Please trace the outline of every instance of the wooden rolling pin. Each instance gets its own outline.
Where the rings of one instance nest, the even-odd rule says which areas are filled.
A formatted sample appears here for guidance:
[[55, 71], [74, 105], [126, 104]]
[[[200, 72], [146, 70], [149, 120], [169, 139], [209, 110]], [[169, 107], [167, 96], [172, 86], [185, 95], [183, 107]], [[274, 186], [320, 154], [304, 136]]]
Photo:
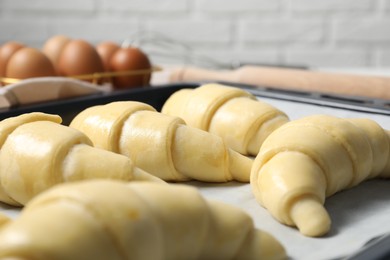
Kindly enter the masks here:
[[390, 100], [390, 77], [382, 76], [372, 76], [334, 73], [314, 71], [298, 69], [252, 66], [244, 66], [234, 70], [210, 70], [192, 67], [185, 67], [173, 69], [170, 75], [170, 82], [188, 82], [211, 81], [222, 81], [240, 83], [289, 90], [293, 90], [342, 95], [346, 96], [365, 97], [380, 99]]

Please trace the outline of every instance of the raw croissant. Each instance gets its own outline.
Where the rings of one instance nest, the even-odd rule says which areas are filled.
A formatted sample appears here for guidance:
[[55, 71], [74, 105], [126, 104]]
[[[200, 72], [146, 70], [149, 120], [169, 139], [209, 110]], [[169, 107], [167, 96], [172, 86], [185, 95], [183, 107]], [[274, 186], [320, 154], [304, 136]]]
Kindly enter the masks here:
[[154, 108], [146, 104], [134, 101], [113, 102], [105, 105], [91, 107], [83, 111], [72, 120], [70, 126], [83, 132], [91, 139], [95, 146], [125, 155], [131, 158], [135, 165], [167, 181], [183, 181], [192, 179], [210, 182], [223, 182], [233, 180], [249, 182], [252, 160], [226, 147], [222, 138], [199, 129], [187, 126], [182, 119], [158, 113]]
[[267, 136], [277, 128], [289, 121], [286, 114], [272, 106], [264, 102], [257, 100], [256, 97], [248, 92], [238, 88], [225, 86], [220, 84], [206, 84], [194, 89], [182, 89], [176, 92], [167, 99], [162, 109], [162, 113], [178, 116], [184, 119], [187, 124], [193, 127], [199, 128], [222, 137], [228, 146], [239, 153], [247, 155], [257, 155], [261, 145]]
[[272, 235], [254, 228], [251, 218], [240, 209], [218, 202], [205, 200], [193, 187], [178, 184], [164, 185], [148, 182], [137, 182], [127, 183], [111, 180], [89, 180], [76, 183], [59, 185], [35, 197], [23, 210], [19, 217], [5, 226], [0, 233], [0, 258], [6, 257], [14, 259], [81, 259], [86, 260], [111, 259], [151, 259], [258, 259], [286, 259], [285, 249]]
[[0, 211], [0, 232], [1, 230], [1, 229], [4, 225], [10, 221], [10, 218], [2, 213]]
[[301, 233], [308, 236], [319, 236], [328, 232], [331, 224], [330, 218], [323, 205], [326, 198], [337, 192], [354, 186], [369, 178], [380, 177], [390, 177], [390, 134], [375, 122], [368, 119], [345, 119], [322, 115], [316, 115], [289, 122], [272, 133], [263, 144], [253, 166], [251, 176], [251, 184], [256, 198], [279, 221], [288, 225], [297, 226]]
[[89, 178], [116, 178], [125, 180], [140, 179], [159, 181], [155, 177], [134, 166], [130, 159], [124, 156], [92, 147], [91, 141], [81, 132], [60, 124], [61, 120], [59, 116], [40, 113], [30, 113], [6, 119], [0, 122], [0, 201], [13, 205], [23, 205], [35, 195], [58, 183]]

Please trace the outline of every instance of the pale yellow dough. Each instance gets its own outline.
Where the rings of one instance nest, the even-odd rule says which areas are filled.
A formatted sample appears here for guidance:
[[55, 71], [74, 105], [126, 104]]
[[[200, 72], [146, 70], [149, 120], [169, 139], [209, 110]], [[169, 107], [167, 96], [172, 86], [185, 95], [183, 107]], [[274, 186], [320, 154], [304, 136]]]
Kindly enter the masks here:
[[339, 191], [352, 187], [367, 179], [378, 177], [390, 177], [390, 137], [389, 132], [383, 129], [374, 121], [367, 119], [345, 119], [324, 115], [314, 115], [290, 122], [275, 130], [264, 142], [252, 168], [251, 179], [251, 185], [256, 198], [279, 221], [288, 225], [297, 226], [301, 233], [308, 236], [321, 236], [329, 231], [331, 224], [330, 218], [324, 206], [325, 198], [334, 194]]
[[13, 205], [23, 205], [40, 192], [58, 183], [93, 178], [110, 178], [126, 180], [140, 179], [160, 181], [155, 177], [138, 168], [125, 156], [95, 148], [89, 138], [79, 131], [60, 124], [61, 120], [59, 116], [40, 113], [30, 113], [0, 121], [0, 201]]
[[72, 120], [70, 127], [80, 130], [90, 138], [96, 147], [116, 152], [128, 156], [140, 168], [166, 181], [184, 181], [192, 179], [209, 182], [223, 182], [234, 180], [245, 182], [249, 182], [252, 160], [228, 148], [220, 137], [199, 129], [187, 126], [181, 118], [158, 113], [153, 107], [146, 104], [134, 101], [119, 101], [104, 105], [91, 107], [83, 111]]
[[7, 216], [0, 212], [0, 233], [3, 226], [5, 226], [5, 224], [9, 223], [11, 219]]
[[128, 183], [111, 180], [90, 180], [77, 183], [59, 185], [37, 196], [24, 208], [20, 216], [5, 226], [0, 232], [0, 258], [19, 259], [71, 259], [75, 260], [100, 259], [166, 260], [185, 259], [275, 259], [286, 259], [285, 249], [273, 236], [254, 227], [252, 219], [240, 209], [219, 202], [205, 200], [195, 188], [185, 185], [161, 185], [149, 182], [136, 182]]
[[257, 155], [261, 145], [267, 136], [277, 128], [289, 121], [287, 115], [278, 109], [266, 103], [256, 99], [256, 97], [243, 89], [212, 83], [206, 84], [194, 89], [182, 89], [172, 94], [165, 103], [161, 111], [162, 113], [181, 117], [190, 126], [204, 130], [222, 137], [228, 146], [239, 153], [247, 155]]

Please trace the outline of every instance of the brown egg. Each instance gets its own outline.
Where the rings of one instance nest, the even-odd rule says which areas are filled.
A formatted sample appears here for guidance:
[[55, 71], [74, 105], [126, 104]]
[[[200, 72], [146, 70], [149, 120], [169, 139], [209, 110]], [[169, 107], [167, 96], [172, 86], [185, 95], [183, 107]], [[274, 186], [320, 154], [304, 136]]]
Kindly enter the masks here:
[[6, 73], [6, 68], [10, 58], [12, 57], [15, 52], [24, 47], [24, 45], [20, 43], [14, 41], [10, 41], [2, 45], [0, 49], [0, 77], [4, 77]]
[[83, 40], [71, 40], [65, 47], [61, 53], [59, 60], [58, 67], [60, 75], [67, 76], [83, 75], [87, 74], [91, 74], [99, 72], [104, 72], [103, 62], [102, 61], [94, 46]]
[[[110, 70], [114, 72], [126, 71], [145, 70], [143, 69], [150, 70], [151, 68], [151, 63], [147, 55], [138, 48], [136, 47], [130, 47], [126, 48], [121, 48], [116, 51], [112, 57], [110, 61]], [[149, 71], [148, 73], [140, 75], [134, 75], [113, 77], [113, 86], [118, 89], [140, 87], [149, 85], [151, 74]]]
[[53, 65], [50, 60], [47, 56], [37, 49], [28, 47], [24, 47], [15, 52], [9, 60], [6, 69], [6, 77], [12, 78], [23, 79], [35, 77], [56, 76], [55, 70]]
[[57, 73], [59, 72], [58, 69], [58, 63], [60, 55], [65, 46], [71, 41], [71, 39], [63, 35], [57, 35], [48, 39], [45, 43], [42, 49], [43, 53], [47, 55], [47, 56], [52, 62], [56, 69]]
[[110, 69], [110, 60], [112, 56], [120, 47], [119, 45], [113, 42], [109, 41], [105, 41], [97, 45], [96, 48], [97, 51], [102, 60], [104, 67], [105, 71], [109, 71]]

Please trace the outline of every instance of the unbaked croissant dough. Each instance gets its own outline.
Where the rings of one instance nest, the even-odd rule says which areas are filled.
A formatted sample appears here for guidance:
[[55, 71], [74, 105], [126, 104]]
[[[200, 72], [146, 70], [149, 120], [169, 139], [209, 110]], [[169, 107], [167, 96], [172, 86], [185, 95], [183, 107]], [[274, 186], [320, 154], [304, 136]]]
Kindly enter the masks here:
[[199, 129], [187, 126], [180, 118], [159, 113], [152, 107], [144, 103], [133, 101], [119, 101], [104, 105], [91, 107], [83, 111], [72, 120], [70, 126], [83, 132], [91, 139], [95, 146], [122, 154], [131, 158], [135, 165], [160, 178], [167, 181], [181, 181], [193, 179], [210, 182], [223, 182], [233, 180], [249, 182], [252, 160], [228, 148], [220, 137]]
[[134, 166], [130, 159], [124, 156], [93, 147], [91, 141], [81, 132], [60, 124], [61, 120], [59, 116], [35, 112], [9, 118], [0, 122], [0, 201], [13, 205], [23, 205], [35, 195], [58, 183], [89, 178], [113, 178], [126, 180], [141, 179], [163, 182], [157, 178]]
[[2, 227], [10, 221], [10, 218], [2, 213], [0, 211], [0, 232], [2, 228]]
[[89, 180], [76, 183], [61, 184], [35, 197], [23, 210], [20, 216], [5, 226], [0, 232], [0, 258], [7, 257], [14, 259], [83, 259], [105, 260], [126, 259], [139, 260], [209, 259], [286, 259], [286, 253], [282, 245], [270, 234], [254, 228], [252, 219], [240, 209], [219, 202], [205, 200], [195, 188], [185, 185], [160, 185], [149, 182], [136, 182], [128, 183], [111, 180]]
[[222, 137], [228, 146], [236, 151], [246, 155], [257, 155], [261, 145], [267, 136], [277, 128], [289, 121], [287, 115], [278, 109], [266, 103], [256, 99], [256, 97], [243, 89], [217, 84], [206, 84], [194, 89], [182, 89], [176, 92], [167, 99], [161, 111], [166, 114], [178, 116], [184, 119], [188, 125], [204, 130]]
[[288, 225], [297, 226], [302, 234], [309, 236], [319, 236], [327, 233], [330, 228], [331, 220], [323, 205], [326, 197], [330, 196], [337, 192], [354, 186], [369, 178], [380, 177], [390, 177], [390, 133], [373, 121], [368, 119], [345, 119], [323, 115], [316, 115], [289, 122], [273, 132], [264, 142], [252, 168], [251, 179], [251, 186], [258, 201], [279, 221]]

